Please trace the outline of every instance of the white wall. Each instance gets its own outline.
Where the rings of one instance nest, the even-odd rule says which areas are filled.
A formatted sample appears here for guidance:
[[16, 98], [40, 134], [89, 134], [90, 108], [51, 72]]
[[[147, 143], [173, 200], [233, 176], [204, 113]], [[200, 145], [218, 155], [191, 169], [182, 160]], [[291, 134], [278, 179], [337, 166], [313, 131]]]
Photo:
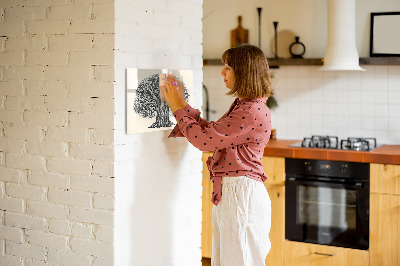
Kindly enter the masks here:
[[297, 139], [313, 135], [335, 135], [340, 138], [355, 137], [376, 137], [378, 142], [382, 144], [400, 144], [400, 66], [367, 66], [365, 72], [342, 71], [338, 72], [320, 72], [317, 67], [282, 67], [278, 70], [274, 70], [276, 98], [280, 106], [272, 112], [272, 119], [273, 127], [277, 128], [277, 133], [279, 138]]
[[268, 58], [273, 55], [272, 51], [274, 35], [274, 30], [273, 21], [279, 21], [277, 31], [289, 30], [300, 36], [300, 40], [306, 45], [307, 53], [307, 57], [315, 57], [320, 56], [326, 41], [327, 35], [323, 30], [327, 27], [326, 15], [327, 17], [326, 1], [316, 0], [304, 0], [300, 1], [292, 0], [283, 0], [279, 1], [267, 0], [252, 0], [248, 1], [232, 0], [234, 1], [224, 0], [217, 1], [209, 0], [204, 0], [204, 7], [203, 31], [204, 37], [204, 58], [220, 58], [222, 53], [230, 46], [230, 31], [236, 28], [238, 24], [237, 17], [242, 15], [242, 26], [249, 31], [249, 43], [258, 46], [258, 7], [262, 7], [261, 20], [261, 48]]
[[[277, 137], [281, 139], [300, 139], [314, 135], [332, 135], [340, 138], [355, 137], [376, 137], [378, 142], [382, 144], [400, 144], [400, 66], [379, 66], [365, 65], [366, 72], [341, 71], [337, 72], [323, 72], [319, 70], [319, 66], [282, 66], [278, 69], [271, 69], [273, 77], [272, 83], [279, 106], [273, 110], [271, 115], [273, 128], [277, 128]], [[229, 107], [232, 102], [233, 98], [225, 95], [226, 91], [222, 79], [218, 74], [222, 66], [206, 66], [204, 70], [204, 82], [210, 91], [210, 109], [217, 112], [210, 114], [210, 120], [217, 120]]]
[[[230, 46], [230, 31], [237, 27], [237, 16], [242, 15], [242, 26], [249, 30], [249, 43], [258, 45], [258, 15], [257, 8], [262, 7], [261, 20], [261, 47], [268, 58], [274, 55], [273, 51], [274, 33], [273, 21], [278, 21], [278, 31], [290, 31], [300, 37], [300, 41], [304, 43], [306, 47], [306, 53], [304, 56], [308, 58], [320, 58], [324, 56], [327, 38], [327, 0], [283, 0], [279, 1], [269, 0], [252, 0], [248, 1], [232, 0], [221, 0], [217, 1], [211, 0], [204, 0], [204, 11], [203, 26], [204, 42], [204, 58], [220, 58], [221, 54]], [[356, 0], [356, 39], [357, 47], [360, 57], [369, 57], [369, 52], [370, 16], [370, 12], [400, 11], [400, 2], [397, 0]]]
[[157, 1], [99, 0], [74, 1], [68, 0], [2, 0], [0, 4], [0, 122], [0, 265], [39, 265], [48, 264], [75, 265], [180, 265], [201, 265], [201, 190], [202, 172], [201, 153], [188, 144], [185, 139], [166, 139], [170, 130], [144, 134], [126, 135], [125, 74], [128, 67], [149, 68], [194, 69], [194, 106], [200, 107], [202, 103], [201, 85], [202, 81], [202, 0], [187, 1], [161, 0]]
[[201, 192], [202, 172], [201, 152], [189, 145], [186, 139], [167, 139], [170, 130], [142, 134], [126, 135], [126, 68], [144, 68], [194, 69], [194, 107], [200, 107], [202, 103], [201, 87], [202, 83], [202, 0], [168, 0], [146, 1], [116, 0], [115, 11], [116, 24], [115, 53], [115, 120], [114, 124], [115, 158], [114, 170], [116, 179], [115, 242], [115, 265], [201, 265]]
[[[282, 66], [278, 69], [272, 69], [274, 91], [279, 107], [272, 112], [272, 124], [277, 130], [278, 138], [302, 139], [313, 134], [336, 135], [340, 138], [355, 137], [376, 137], [378, 142], [388, 144], [400, 144], [400, 94], [400, 66], [380, 66], [368, 65], [365, 72], [340, 71], [336, 72], [321, 72], [318, 66]], [[303, 39], [307, 49], [306, 57], [323, 57], [326, 44], [326, 17], [321, 15], [326, 11], [326, 1], [259, 1], [245, 2], [239, 1], [231, 2], [231, 12], [226, 9], [226, 3], [222, 1], [215, 2], [206, 0], [204, 4], [204, 17], [203, 23], [204, 39], [204, 58], [220, 58], [221, 53], [230, 46], [229, 31], [236, 27], [236, 17], [243, 14], [244, 26], [250, 30], [250, 42], [257, 45], [258, 19], [256, 7], [261, 5], [268, 15], [262, 18], [264, 29], [270, 27], [269, 33], [263, 33], [262, 47], [267, 56], [273, 54], [267, 44], [267, 38], [273, 38], [272, 21], [276, 19], [284, 25], [281, 29], [292, 29]], [[391, 0], [379, 1], [357, 1], [357, 44], [360, 56], [369, 57], [369, 12], [394, 11], [400, 10], [400, 2]], [[217, 112], [210, 115], [210, 120], [216, 120], [227, 110], [233, 99], [224, 95], [227, 92], [220, 74], [221, 66], [204, 66], [204, 82], [210, 93], [210, 109]], [[246, 18], [252, 19], [253, 23], [245, 24]]]
[[114, 72], [113, 50], [114, 12], [113, 2], [105, 0], [59, 1], [47, 0], [40, 1], [28, 0], [1, 0], [0, 5], [0, 131], [0, 265], [111, 265], [113, 260], [113, 224], [114, 194], [113, 163], [114, 159], [113, 140], [113, 83]]

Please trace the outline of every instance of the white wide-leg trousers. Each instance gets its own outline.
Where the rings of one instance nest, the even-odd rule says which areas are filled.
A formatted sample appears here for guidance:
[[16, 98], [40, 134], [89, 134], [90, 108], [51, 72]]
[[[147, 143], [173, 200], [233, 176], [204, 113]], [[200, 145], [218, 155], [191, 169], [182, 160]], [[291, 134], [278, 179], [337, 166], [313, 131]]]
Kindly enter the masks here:
[[222, 177], [222, 195], [221, 200], [217, 206], [213, 206], [212, 215], [213, 230], [212, 245], [212, 266], [261, 266], [265, 265], [265, 259], [271, 247], [269, 235], [271, 224], [271, 202], [267, 191], [263, 183], [244, 176], [238, 177]]

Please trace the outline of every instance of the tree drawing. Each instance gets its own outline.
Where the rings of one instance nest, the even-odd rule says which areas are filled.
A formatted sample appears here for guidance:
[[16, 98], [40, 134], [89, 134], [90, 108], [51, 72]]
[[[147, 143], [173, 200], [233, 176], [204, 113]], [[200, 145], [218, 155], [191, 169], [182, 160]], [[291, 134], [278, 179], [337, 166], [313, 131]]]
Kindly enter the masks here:
[[[144, 118], [152, 118], [156, 117], [156, 121], [150, 126], [147, 128], [153, 128], [170, 127], [176, 124], [171, 122], [169, 118], [171, 112], [166, 102], [162, 102], [160, 97], [159, 78], [159, 74], [154, 74], [143, 79], [139, 84], [136, 90], [136, 96], [133, 104], [133, 108], [135, 112], [139, 115]], [[188, 101], [189, 97], [185, 84], [181, 80], [177, 78], [181, 83], [185, 87], [184, 92], [185, 100]]]

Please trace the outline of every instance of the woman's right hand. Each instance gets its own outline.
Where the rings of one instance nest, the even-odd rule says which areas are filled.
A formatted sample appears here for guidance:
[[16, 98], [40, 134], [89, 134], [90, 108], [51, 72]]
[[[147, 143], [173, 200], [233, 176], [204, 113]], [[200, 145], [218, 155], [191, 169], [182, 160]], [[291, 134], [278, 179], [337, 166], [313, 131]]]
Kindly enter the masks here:
[[168, 80], [170, 80], [174, 86], [175, 85], [177, 87], [178, 95], [180, 104], [183, 108], [186, 107], [187, 103], [185, 99], [184, 92], [185, 89], [183, 85], [178, 79], [173, 76], [173, 74], [169, 74], [168, 76]]

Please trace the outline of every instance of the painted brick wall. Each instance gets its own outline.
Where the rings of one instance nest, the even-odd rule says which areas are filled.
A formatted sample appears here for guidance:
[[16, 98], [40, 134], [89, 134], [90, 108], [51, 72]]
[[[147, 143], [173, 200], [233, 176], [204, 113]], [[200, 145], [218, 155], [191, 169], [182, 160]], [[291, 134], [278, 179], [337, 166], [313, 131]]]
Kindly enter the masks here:
[[113, 265], [114, 178], [114, 151], [113, 147], [114, 107], [113, 91], [114, 71], [114, 0], [1, 0], [0, 6], [0, 265]]
[[202, 0], [157, 0], [153, 1], [141, 0], [134, 1], [126, 0], [116, 0], [115, 11], [116, 16], [115, 29], [115, 115], [114, 119], [115, 131], [115, 163], [114, 168], [116, 180], [115, 239], [115, 265], [159, 265], [172, 266], [201, 265], [201, 190], [202, 173], [201, 152], [189, 145], [186, 139], [167, 139], [170, 130], [142, 134], [126, 135], [126, 67], [147, 69], [152, 68], [193, 69], [194, 77], [194, 107], [200, 107], [202, 103]]

